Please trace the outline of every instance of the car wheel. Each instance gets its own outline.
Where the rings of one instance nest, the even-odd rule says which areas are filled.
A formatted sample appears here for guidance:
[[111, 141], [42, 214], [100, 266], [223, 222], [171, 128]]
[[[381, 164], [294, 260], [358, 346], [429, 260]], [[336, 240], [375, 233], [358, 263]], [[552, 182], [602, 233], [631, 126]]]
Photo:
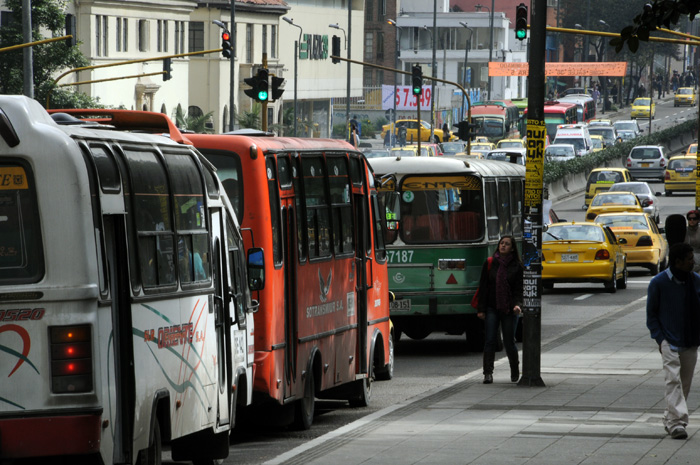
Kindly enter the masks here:
[[611, 280], [605, 281], [604, 285], [606, 290], [610, 293], [615, 293], [617, 290], [616, 268], [614, 268], [612, 272]]
[[438, 136], [436, 135], [434, 135], [434, 143], [436, 144], [440, 144], [442, 142]]
[[622, 277], [616, 281], [616, 286], [619, 289], [626, 289], [627, 287], [628, 273], [626, 262], [625, 263], [622, 275]]
[[659, 273], [661, 265], [660, 263], [657, 263], [649, 266], [650, 275], [653, 276], [657, 275]]

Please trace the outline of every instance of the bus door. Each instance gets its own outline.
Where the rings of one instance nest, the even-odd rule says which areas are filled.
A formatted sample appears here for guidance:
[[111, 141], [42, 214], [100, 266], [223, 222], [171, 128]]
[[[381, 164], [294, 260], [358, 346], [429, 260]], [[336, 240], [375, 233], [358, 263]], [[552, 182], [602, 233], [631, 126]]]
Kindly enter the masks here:
[[217, 394], [218, 398], [217, 407], [218, 425], [229, 425], [230, 419], [233, 379], [232, 358], [233, 351], [231, 337], [231, 323], [232, 319], [230, 310], [231, 300], [230, 284], [231, 278], [228, 271], [231, 267], [227, 266], [228, 258], [224, 232], [225, 222], [219, 209], [211, 209], [210, 214], [210, 223], [212, 235], [212, 277], [214, 285], [214, 300], [213, 304], [214, 312], [217, 359]]
[[[373, 278], [372, 274], [371, 237], [369, 229], [372, 225], [367, 202], [367, 196], [362, 192], [368, 188], [364, 174], [364, 168], [360, 161], [362, 184], [360, 191], [353, 189], [353, 212], [356, 235], [355, 239], [356, 255], [355, 259], [356, 265], [356, 294], [355, 298], [357, 314], [358, 330], [358, 352], [360, 373], [369, 373], [369, 364], [367, 346], [368, 310], [367, 306], [368, 290], [371, 286]], [[350, 162], [354, 164], [359, 161], [351, 157]]]
[[90, 155], [89, 159], [93, 160], [93, 169], [99, 181], [98, 196], [93, 196], [93, 203], [99, 198], [99, 205], [93, 204], [96, 225], [101, 222], [101, 236], [98, 240], [100, 297], [101, 303], [108, 303], [110, 307], [110, 320], [99, 325], [112, 328], [113, 344], [107, 357], [113, 360], [114, 365], [107, 368], [114, 371], [115, 399], [111, 409], [104, 414], [111, 419], [113, 442], [112, 456], [114, 463], [133, 463], [133, 432], [136, 390], [134, 370], [133, 366], [134, 350], [132, 328], [132, 314], [130, 290], [131, 286], [127, 261], [123, 258], [128, 256], [127, 238], [126, 207], [122, 190], [121, 176], [117, 167], [117, 163], [111, 150], [102, 144], [91, 144], [89, 148], [81, 144], [82, 149]]
[[[273, 239], [273, 256], [275, 267], [281, 264], [283, 273], [284, 304], [284, 398], [288, 398], [294, 395], [297, 376], [298, 347], [297, 340], [298, 329], [297, 294], [297, 269], [295, 260], [297, 247], [295, 197], [291, 195], [292, 180], [290, 166], [290, 159], [284, 155], [278, 155], [276, 168], [274, 162], [274, 158], [269, 157], [267, 163]], [[278, 189], [282, 189], [282, 197]], [[279, 176], [279, 185], [277, 181]]]

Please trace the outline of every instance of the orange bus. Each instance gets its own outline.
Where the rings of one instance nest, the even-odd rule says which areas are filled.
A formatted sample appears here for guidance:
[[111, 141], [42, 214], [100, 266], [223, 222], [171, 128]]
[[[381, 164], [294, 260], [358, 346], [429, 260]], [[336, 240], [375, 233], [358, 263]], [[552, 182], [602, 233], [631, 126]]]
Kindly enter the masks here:
[[269, 137], [261, 136], [186, 134], [187, 139], [217, 168], [217, 173], [231, 199], [244, 231], [244, 242], [264, 249], [265, 288], [257, 292], [259, 309], [255, 316], [255, 350], [254, 405], [278, 405], [294, 411], [294, 425], [300, 429], [308, 429], [313, 420], [315, 398], [347, 399], [353, 407], [369, 404], [373, 378], [388, 379], [393, 375], [393, 343], [390, 332], [387, 260], [373, 175], [364, 157], [349, 144], [338, 140]]
[[[571, 102], [555, 101], [546, 101], [544, 104], [544, 116], [547, 136], [548, 135], [551, 141], [555, 139], [558, 125], [567, 124], [573, 124], [577, 122], [577, 112], [578, 108], [576, 104]], [[527, 108], [523, 118], [526, 124], [527, 116]]]

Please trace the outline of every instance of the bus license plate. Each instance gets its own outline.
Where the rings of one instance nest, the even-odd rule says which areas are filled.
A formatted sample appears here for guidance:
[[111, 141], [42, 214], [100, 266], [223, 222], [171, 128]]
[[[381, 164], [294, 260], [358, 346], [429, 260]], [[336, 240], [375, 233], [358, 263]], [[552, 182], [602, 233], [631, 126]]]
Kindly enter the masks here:
[[396, 300], [392, 302], [390, 302], [390, 311], [410, 311], [411, 307], [411, 300], [409, 299], [402, 299], [400, 300]]
[[562, 254], [562, 262], [578, 262], [578, 254]]

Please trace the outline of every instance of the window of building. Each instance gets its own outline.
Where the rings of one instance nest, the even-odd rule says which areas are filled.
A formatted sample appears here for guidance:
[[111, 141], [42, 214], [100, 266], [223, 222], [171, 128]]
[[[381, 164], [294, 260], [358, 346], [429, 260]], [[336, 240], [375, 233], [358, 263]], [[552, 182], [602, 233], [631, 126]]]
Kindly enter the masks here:
[[272, 58], [277, 58], [277, 26], [272, 24], [271, 29], [271, 40], [270, 47], [271, 53], [270, 53]]
[[95, 42], [96, 50], [96, 56], [108, 56], [108, 39], [107, 41], [108, 33], [108, 17], [103, 15], [96, 15], [96, 30], [95, 28], [96, 38]]
[[168, 52], [168, 41], [169, 37], [168, 28], [168, 23], [169, 23], [166, 19], [164, 22], [163, 20], [162, 35], [162, 40], [163, 52]]
[[175, 21], [175, 53], [177, 54], [185, 52], [184, 43], [185, 34], [184, 25], [184, 21]]
[[161, 20], [157, 20], [157, 50], [159, 52], [163, 52], [162, 37], [163, 21]]
[[373, 32], [370, 31], [365, 33], [365, 59], [368, 60], [372, 60], [373, 58], [373, 42], [374, 44], [373, 36]]
[[365, 5], [365, 21], [372, 21], [373, 19], [373, 1], [375, 0], [366, 0]]
[[253, 24], [246, 24], [246, 63], [253, 63]]
[[119, 52], [124, 51], [124, 52], [128, 51], [128, 25], [127, 18], [116, 18], [116, 41], [115, 39], [116, 51]]
[[121, 41], [122, 33], [122, 25], [121, 18], [116, 18], [116, 39], [115, 43], [117, 52], [122, 52], [121, 48], [122, 40]]
[[149, 20], [140, 19], [138, 25], [139, 29], [138, 30], [138, 37], [139, 51], [145, 52], [149, 51]]
[[122, 50], [125, 52], [129, 51], [128, 50], [128, 19], [126, 18], [122, 18], [122, 30], [123, 34], [122, 37], [123, 45]]
[[157, 52], [168, 52], [168, 20], [157, 20]]
[[267, 45], [267, 38], [268, 29], [267, 25], [262, 25], [262, 52], [266, 54], [268, 50]]
[[384, 49], [385, 45], [384, 40], [384, 32], [378, 31], [377, 34], [376, 55], [377, 60], [383, 60], [384, 58]]
[[379, 20], [383, 20], [386, 15], [386, 0], [377, 0], [378, 6], [378, 18]]
[[2, 27], [9, 26], [13, 19], [13, 12], [7, 11], [0, 11], [0, 27]]
[[189, 52], [204, 51], [204, 22], [194, 21], [189, 23]]

